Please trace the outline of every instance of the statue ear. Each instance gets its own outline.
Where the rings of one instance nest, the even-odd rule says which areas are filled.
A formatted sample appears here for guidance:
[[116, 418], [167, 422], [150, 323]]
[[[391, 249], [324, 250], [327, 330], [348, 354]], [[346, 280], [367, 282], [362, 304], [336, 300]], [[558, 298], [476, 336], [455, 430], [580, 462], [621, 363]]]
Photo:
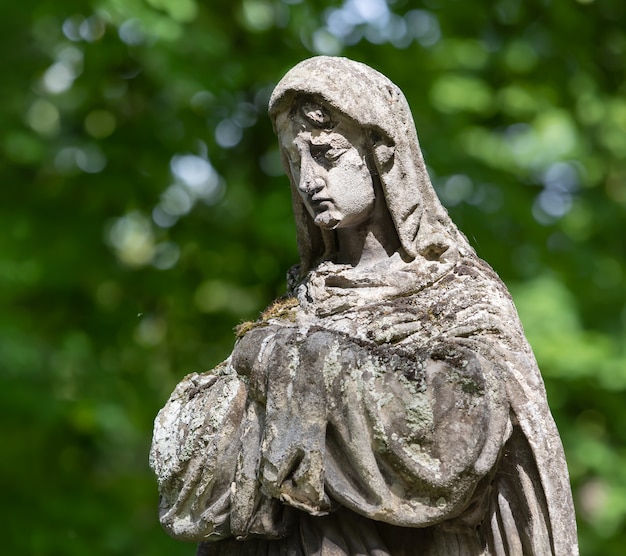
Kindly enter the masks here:
[[378, 131], [372, 131], [370, 136], [372, 145], [372, 150], [379, 172], [384, 173], [388, 171], [393, 166], [395, 150], [395, 147], [392, 141]]
[[395, 148], [391, 146], [384, 145], [380, 145], [374, 148], [374, 154], [375, 158], [378, 162], [379, 168], [383, 171], [387, 170], [393, 165], [393, 161], [395, 152]]

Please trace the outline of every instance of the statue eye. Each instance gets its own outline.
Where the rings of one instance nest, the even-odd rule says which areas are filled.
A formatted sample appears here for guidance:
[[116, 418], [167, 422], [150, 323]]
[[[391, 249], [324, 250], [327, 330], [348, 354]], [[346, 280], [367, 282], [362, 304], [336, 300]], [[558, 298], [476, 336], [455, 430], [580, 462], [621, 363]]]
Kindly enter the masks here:
[[316, 162], [324, 164], [328, 160], [326, 155], [330, 147], [323, 145], [310, 145], [310, 152], [311, 156]]
[[328, 145], [312, 145], [310, 151], [313, 158], [316, 162], [328, 168], [344, 154], [348, 149], [333, 148]]

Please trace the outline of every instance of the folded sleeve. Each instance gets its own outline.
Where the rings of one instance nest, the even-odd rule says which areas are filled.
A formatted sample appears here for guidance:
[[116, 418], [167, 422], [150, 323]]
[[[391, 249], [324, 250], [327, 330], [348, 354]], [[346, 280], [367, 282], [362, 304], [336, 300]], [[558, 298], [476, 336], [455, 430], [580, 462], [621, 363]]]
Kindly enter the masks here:
[[245, 383], [236, 375], [194, 374], [186, 376], [177, 387], [155, 421], [150, 463], [157, 476], [160, 495], [159, 513], [161, 523], [169, 534], [182, 540], [216, 540], [230, 535], [231, 485], [235, 479], [242, 427], [247, 395]]

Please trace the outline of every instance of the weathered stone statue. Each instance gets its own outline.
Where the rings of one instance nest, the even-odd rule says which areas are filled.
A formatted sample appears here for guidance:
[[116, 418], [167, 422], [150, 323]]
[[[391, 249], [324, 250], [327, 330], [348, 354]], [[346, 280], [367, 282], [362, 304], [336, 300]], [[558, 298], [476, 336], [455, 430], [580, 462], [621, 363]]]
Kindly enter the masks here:
[[281, 80], [271, 98], [269, 111], [279, 138], [284, 165], [291, 183], [301, 263], [290, 271], [289, 294], [269, 307], [258, 321], [243, 327], [230, 357], [213, 371], [186, 376], [156, 419], [151, 459], [161, 491], [160, 520], [173, 537], [200, 542], [199, 555], [364, 555], [379, 556], [576, 555], [576, 529], [567, 469], [559, 436], [547, 404], [542, 379], [506, 288], [490, 267], [478, 258], [438, 200], [427, 175], [408, 104], [399, 89], [385, 77], [365, 65], [341, 58], [319, 57], [301, 62]]

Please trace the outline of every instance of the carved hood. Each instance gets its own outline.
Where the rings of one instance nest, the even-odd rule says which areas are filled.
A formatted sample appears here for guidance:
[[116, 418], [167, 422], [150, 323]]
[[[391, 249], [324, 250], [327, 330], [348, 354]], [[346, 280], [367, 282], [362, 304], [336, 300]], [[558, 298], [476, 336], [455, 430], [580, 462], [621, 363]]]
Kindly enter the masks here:
[[[441, 258], [445, 263], [454, 260], [458, 254], [473, 252], [466, 239], [452, 222], [433, 189], [423, 159], [409, 105], [400, 89], [382, 74], [363, 64], [345, 58], [321, 56], [303, 61], [287, 73], [275, 88], [269, 103], [269, 113], [275, 126], [277, 114], [290, 110], [296, 96], [307, 95], [356, 123], [371, 137], [371, 150], [387, 205], [406, 256], [410, 259], [422, 256], [430, 260]], [[292, 184], [294, 212], [297, 228], [302, 274], [310, 270], [325, 253], [334, 251], [334, 232], [322, 232], [312, 221], [295, 187], [289, 166], [283, 152], [283, 164]]]

